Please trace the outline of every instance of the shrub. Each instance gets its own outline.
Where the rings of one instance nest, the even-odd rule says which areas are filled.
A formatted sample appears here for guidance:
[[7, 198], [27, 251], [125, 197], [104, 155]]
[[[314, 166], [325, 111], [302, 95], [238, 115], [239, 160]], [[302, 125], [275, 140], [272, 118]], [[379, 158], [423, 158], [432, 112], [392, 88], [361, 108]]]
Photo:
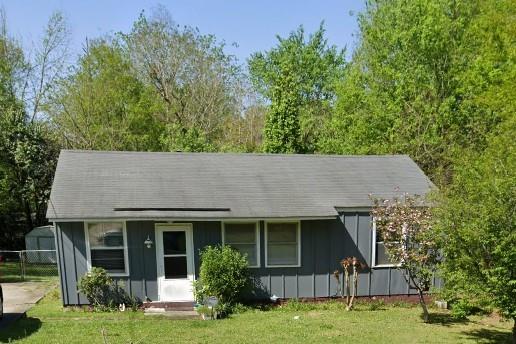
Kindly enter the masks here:
[[198, 280], [194, 282], [194, 292], [197, 303], [204, 304], [207, 298], [211, 296], [217, 297], [219, 303], [218, 310], [223, 313], [229, 313], [232, 306], [241, 299], [245, 292], [249, 289], [251, 282], [247, 259], [237, 251], [228, 246], [208, 246], [200, 253], [201, 266]]
[[471, 302], [465, 299], [459, 299], [459, 300], [452, 304], [451, 310], [451, 314], [453, 318], [458, 319], [465, 319], [470, 315], [474, 314], [478, 309], [478, 308], [474, 306]]
[[94, 267], [79, 280], [78, 287], [79, 291], [85, 295], [91, 305], [97, 310], [105, 311], [117, 309], [119, 305], [124, 304], [134, 310], [138, 308], [140, 301], [135, 298], [128, 295], [124, 289], [114, 283], [114, 282], [104, 269], [96, 267]]

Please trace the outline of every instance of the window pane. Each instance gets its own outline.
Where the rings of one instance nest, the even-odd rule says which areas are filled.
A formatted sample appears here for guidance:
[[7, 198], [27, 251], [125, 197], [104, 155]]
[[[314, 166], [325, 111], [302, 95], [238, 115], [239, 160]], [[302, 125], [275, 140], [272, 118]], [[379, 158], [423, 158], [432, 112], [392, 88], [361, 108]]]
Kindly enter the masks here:
[[230, 246], [235, 249], [239, 251], [242, 255], [247, 255], [248, 262], [250, 266], [256, 266], [257, 264], [256, 249], [256, 245], [254, 244], [231, 244]]
[[172, 232], [163, 232], [163, 241], [164, 253], [165, 255], [174, 254], [186, 254], [186, 236], [184, 231], [174, 231]]
[[187, 278], [187, 257], [164, 257], [165, 275], [165, 279]]
[[391, 264], [388, 255], [386, 251], [385, 246], [383, 243], [377, 243], [376, 246], [376, 264], [378, 265], [387, 264]]
[[376, 231], [376, 242], [383, 242], [384, 240], [381, 233], [378, 231]]
[[235, 223], [231, 224], [227, 223], [223, 225], [225, 230], [224, 235], [226, 236], [224, 237], [225, 243], [229, 244], [234, 243], [255, 243], [256, 239], [256, 223]]
[[297, 223], [267, 223], [268, 234], [267, 232], [269, 242], [297, 242]]
[[298, 265], [297, 244], [272, 244], [270, 243], [268, 247], [268, 265]]
[[111, 247], [119, 247], [124, 246], [123, 235], [123, 223], [92, 223], [88, 225], [88, 231], [90, 247], [92, 248]]
[[91, 249], [91, 263], [92, 267], [100, 267], [111, 273], [125, 273], [124, 249]]

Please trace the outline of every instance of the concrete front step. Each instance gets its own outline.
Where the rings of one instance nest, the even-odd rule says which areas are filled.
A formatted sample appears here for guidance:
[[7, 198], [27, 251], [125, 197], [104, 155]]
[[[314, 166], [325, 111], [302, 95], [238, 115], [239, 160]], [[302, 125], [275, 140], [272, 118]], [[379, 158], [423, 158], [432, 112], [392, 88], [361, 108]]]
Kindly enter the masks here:
[[192, 302], [147, 302], [142, 305], [146, 309], [144, 310], [157, 309], [164, 309], [167, 311], [193, 311], [194, 309], [194, 303]]
[[144, 316], [163, 316], [176, 319], [200, 319], [200, 315], [196, 311], [192, 310], [171, 310], [164, 308], [153, 307], [144, 309]]

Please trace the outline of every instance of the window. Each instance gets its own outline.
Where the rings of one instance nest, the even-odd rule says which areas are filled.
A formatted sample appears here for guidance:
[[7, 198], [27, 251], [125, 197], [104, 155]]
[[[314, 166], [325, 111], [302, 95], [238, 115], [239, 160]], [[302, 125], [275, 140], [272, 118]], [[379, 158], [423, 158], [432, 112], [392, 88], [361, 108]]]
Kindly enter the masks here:
[[237, 249], [242, 254], [247, 256], [248, 262], [250, 267], [259, 267], [260, 256], [259, 255], [259, 227], [257, 222], [225, 222], [223, 225], [222, 235], [223, 243]]
[[376, 231], [376, 223], [373, 219], [373, 260], [374, 266], [379, 267], [389, 267], [396, 266], [398, 263], [390, 261], [389, 257], [387, 253], [384, 240], [381, 235], [381, 234]]
[[89, 268], [94, 267], [99, 267], [103, 268], [109, 273], [113, 275], [123, 275], [127, 274], [127, 251], [125, 227], [123, 222], [100, 222], [96, 223], [86, 223], [87, 252], [88, 264]]
[[162, 237], [163, 243], [164, 274], [165, 279], [184, 279], [188, 277], [187, 259], [186, 240], [186, 231], [163, 231]]
[[300, 266], [300, 227], [299, 222], [267, 222], [266, 225], [265, 237], [266, 245], [266, 267], [296, 267]]

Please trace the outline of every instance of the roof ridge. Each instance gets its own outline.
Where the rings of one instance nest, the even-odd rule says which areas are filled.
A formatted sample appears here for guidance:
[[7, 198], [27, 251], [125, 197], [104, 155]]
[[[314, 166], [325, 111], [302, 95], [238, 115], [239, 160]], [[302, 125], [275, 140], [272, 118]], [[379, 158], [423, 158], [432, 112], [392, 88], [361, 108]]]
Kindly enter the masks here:
[[144, 154], [167, 155], [209, 155], [214, 156], [218, 155], [223, 156], [260, 156], [271, 157], [275, 156], [282, 157], [306, 157], [315, 158], [313, 157], [322, 158], [326, 157], [337, 158], [395, 158], [406, 157], [411, 158], [406, 154], [387, 154], [381, 155], [373, 154], [369, 155], [365, 154], [359, 154], [355, 155], [349, 154], [344, 155], [334, 154], [305, 154], [297, 153], [293, 154], [279, 153], [260, 153], [238, 152], [166, 152], [144, 151], [119, 151], [97, 150], [85, 150], [63, 149], [60, 152], [73, 153], [98, 154]]

